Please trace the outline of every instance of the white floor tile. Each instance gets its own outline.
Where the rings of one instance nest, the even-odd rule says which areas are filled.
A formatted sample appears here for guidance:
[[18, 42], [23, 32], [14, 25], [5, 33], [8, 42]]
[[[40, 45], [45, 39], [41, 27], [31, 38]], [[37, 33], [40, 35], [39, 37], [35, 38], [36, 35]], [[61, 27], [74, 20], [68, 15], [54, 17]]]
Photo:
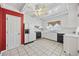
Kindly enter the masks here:
[[46, 39], [39, 39], [37, 40], [32, 43], [22, 46], [19, 47], [5, 52], [1, 55], [6, 56], [60, 56], [61, 54], [61, 56], [65, 54], [61, 51], [63, 51], [63, 45], [60, 43]]

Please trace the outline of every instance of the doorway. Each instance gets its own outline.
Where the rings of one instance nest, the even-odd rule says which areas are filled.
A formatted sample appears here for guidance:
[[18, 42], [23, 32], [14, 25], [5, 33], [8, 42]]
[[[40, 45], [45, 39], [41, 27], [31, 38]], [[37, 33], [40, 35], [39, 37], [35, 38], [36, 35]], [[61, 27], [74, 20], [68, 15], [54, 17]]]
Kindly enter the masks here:
[[21, 18], [13, 15], [6, 14], [6, 50], [12, 49], [20, 46], [21, 44]]

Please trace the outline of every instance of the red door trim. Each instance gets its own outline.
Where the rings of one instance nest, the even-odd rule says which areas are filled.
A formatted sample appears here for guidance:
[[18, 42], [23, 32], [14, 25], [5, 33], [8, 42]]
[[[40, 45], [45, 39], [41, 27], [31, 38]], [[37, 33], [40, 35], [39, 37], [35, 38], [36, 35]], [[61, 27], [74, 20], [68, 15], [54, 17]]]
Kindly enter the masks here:
[[0, 7], [0, 12], [2, 15], [2, 50], [6, 50], [6, 14], [8, 14], [16, 16], [21, 17], [21, 44], [24, 44], [24, 24], [23, 26], [24, 15], [20, 13], [15, 11], [11, 11], [11, 10]]

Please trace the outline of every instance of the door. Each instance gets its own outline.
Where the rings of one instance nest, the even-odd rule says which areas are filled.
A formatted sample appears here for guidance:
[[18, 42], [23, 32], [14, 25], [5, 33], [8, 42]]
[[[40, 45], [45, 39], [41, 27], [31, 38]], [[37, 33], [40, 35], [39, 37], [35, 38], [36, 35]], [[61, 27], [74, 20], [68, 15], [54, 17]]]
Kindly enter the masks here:
[[6, 48], [7, 50], [15, 48], [19, 46], [20, 46], [21, 42], [21, 21], [20, 17], [12, 16], [14, 15], [8, 15], [7, 13], [6, 18]]

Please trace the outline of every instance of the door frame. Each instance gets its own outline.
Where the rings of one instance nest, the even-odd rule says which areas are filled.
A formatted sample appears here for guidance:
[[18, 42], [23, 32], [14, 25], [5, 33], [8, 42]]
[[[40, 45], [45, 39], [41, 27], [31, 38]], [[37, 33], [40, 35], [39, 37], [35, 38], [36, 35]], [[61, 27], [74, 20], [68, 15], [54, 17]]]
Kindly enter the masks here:
[[2, 41], [1, 48], [2, 46], [1, 51], [6, 50], [6, 14], [13, 15], [14, 16], [21, 17], [21, 44], [24, 44], [24, 22], [23, 24], [24, 19], [24, 15], [21, 13], [7, 9], [0, 7], [0, 12], [2, 15]]

